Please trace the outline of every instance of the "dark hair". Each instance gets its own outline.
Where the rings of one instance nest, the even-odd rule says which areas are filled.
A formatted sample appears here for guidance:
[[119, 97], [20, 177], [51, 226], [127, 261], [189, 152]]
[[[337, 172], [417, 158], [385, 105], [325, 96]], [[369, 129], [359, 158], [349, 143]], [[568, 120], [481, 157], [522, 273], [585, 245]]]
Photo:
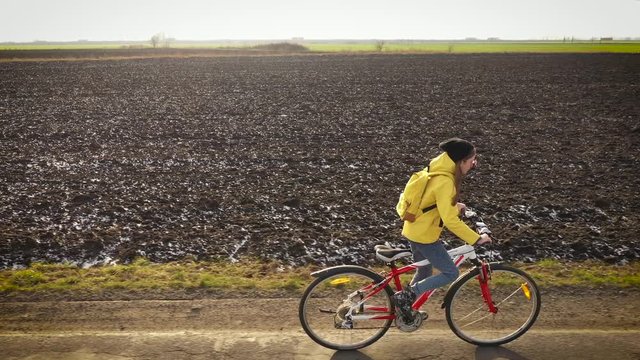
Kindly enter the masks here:
[[475, 147], [468, 141], [458, 138], [451, 138], [440, 143], [439, 148], [447, 153], [450, 158], [456, 163], [455, 172], [455, 184], [456, 194], [452, 202], [453, 202], [454, 206], [457, 201], [458, 202], [461, 190], [463, 176], [460, 167], [460, 161], [470, 158], [475, 154]]
[[439, 146], [440, 150], [446, 151], [450, 158], [456, 163], [471, 156], [474, 150], [474, 146], [469, 142], [465, 140], [458, 138], [451, 138], [440, 143]]

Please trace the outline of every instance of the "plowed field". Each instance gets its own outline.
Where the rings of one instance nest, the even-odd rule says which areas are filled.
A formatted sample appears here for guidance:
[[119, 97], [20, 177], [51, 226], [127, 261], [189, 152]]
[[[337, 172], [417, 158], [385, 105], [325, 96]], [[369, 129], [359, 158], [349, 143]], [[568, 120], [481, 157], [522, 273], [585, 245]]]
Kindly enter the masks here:
[[575, 259], [597, 258], [619, 263], [640, 258], [640, 156], [640, 56], [636, 55], [313, 55], [53, 62], [0, 62], [0, 267], [37, 261], [75, 261], [86, 264], [129, 261], [139, 255], [157, 261], [185, 259], [237, 259], [247, 256], [296, 263], [365, 263], [373, 261], [372, 245], [388, 241], [397, 245], [403, 242], [394, 209], [397, 198], [411, 172], [421, 169], [437, 152], [437, 142], [456, 135], [477, 144], [480, 166], [464, 183], [463, 201], [477, 210], [502, 244], [496, 247], [505, 259], [526, 261], [547, 257]]

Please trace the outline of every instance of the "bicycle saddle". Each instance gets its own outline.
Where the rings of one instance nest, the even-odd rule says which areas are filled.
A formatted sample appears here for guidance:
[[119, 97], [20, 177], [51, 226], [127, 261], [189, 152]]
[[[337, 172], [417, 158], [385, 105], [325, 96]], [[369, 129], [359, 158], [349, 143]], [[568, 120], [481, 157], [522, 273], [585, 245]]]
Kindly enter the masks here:
[[386, 245], [376, 245], [374, 248], [377, 258], [387, 263], [395, 261], [399, 259], [412, 256], [412, 253], [410, 249], [402, 248], [392, 248]]

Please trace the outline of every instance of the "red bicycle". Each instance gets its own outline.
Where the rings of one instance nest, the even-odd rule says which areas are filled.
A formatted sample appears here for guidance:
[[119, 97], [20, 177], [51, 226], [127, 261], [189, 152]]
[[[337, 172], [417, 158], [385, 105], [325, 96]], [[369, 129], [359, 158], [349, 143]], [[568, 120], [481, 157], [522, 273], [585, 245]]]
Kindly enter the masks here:
[[[427, 260], [400, 267], [396, 266], [396, 261], [413, 256], [408, 249], [377, 245], [375, 249], [376, 257], [381, 260], [390, 268], [389, 272], [381, 274], [360, 266], [344, 265], [324, 269], [311, 274], [315, 279], [305, 291], [299, 305], [299, 316], [303, 329], [318, 344], [336, 350], [348, 350], [359, 349], [370, 345], [381, 338], [394, 323], [402, 331], [409, 332], [417, 330], [423, 324], [423, 318], [418, 311], [430, 298], [435, 290], [429, 291], [418, 297], [412, 306], [414, 315], [412, 320], [397, 314], [392, 300], [394, 292], [402, 290], [400, 275], [414, 271], [419, 267], [429, 264]], [[442, 304], [449, 327], [459, 338], [476, 345], [499, 345], [512, 341], [525, 333], [534, 323], [539, 313], [541, 304], [539, 289], [533, 279], [523, 271], [502, 263], [482, 261], [477, 257], [474, 246], [464, 245], [448, 251], [457, 267], [468, 259], [474, 266], [463, 274], [449, 287]], [[490, 232], [482, 222], [477, 222], [481, 232]]]

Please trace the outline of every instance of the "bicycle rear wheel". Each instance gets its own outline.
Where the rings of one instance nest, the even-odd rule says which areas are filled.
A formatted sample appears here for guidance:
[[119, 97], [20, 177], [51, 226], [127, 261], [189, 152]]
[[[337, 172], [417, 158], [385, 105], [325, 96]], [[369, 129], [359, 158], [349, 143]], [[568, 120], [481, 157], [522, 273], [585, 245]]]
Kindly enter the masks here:
[[[381, 276], [367, 269], [355, 267], [345, 267], [338, 272], [329, 273], [314, 280], [305, 291], [301, 300], [299, 308], [299, 316], [303, 329], [314, 341], [323, 346], [337, 350], [349, 350], [360, 349], [373, 343], [383, 336], [392, 324], [393, 307], [391, 297], [393, 293], [389, 286], [372, 296], [372, 286], [384, 280]], [[370, 296], [361, 306], [356, 306], [360, 301]], [[356, 316], [350, 321], [350, 315]], [[379, 319], [370, 319], [377, 316]]]
[[478, 277], [479, 269], [474, 270], [467, 274], [453, 285], [449, 291], [453, 294], [446, 305], [446, 316], [449, 326], [456, 335], [467, 342], [477, 345], [497, 345], [509, 342], [524, 334], [534, 323], [539, 313], [541, 303], [539, 290], [533, 279], [523, 271], [504, 264], [491, 264], [491, 277], [488, 283], [492, 300], [497, 309], [496, 313], [491, 313], [483, 298]]

